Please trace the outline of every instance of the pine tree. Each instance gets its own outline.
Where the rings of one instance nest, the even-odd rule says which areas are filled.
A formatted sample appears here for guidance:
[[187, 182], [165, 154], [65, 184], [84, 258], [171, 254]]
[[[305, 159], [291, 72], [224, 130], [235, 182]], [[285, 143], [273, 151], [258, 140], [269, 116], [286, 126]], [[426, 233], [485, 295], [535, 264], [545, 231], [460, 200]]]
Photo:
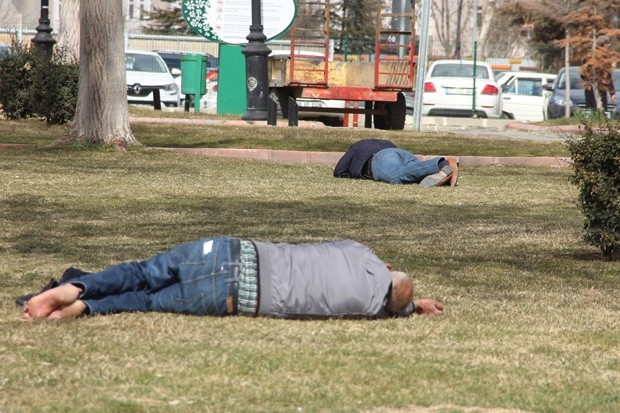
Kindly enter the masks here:
[[161, 0], [170, 5], [164, 8], [154, 8], [154, 10], [148, 13], [149, 22], [142, 30], [145, 34], [168, 35], [190, 35], [194, 33], [185, 20], [182, 13], [181, 4], [179, 0]]
[[383, 2], [375, 0], [342, 0], [341, 2], [332, 2], [332, 21], [331, 38], [336, 40], [337, 47], [342, 52], [346, 51], [353, 54], [368, 53], [374, 51], [374, 41], [376, 33], [377, 18], [379, 11], [379, 6]]

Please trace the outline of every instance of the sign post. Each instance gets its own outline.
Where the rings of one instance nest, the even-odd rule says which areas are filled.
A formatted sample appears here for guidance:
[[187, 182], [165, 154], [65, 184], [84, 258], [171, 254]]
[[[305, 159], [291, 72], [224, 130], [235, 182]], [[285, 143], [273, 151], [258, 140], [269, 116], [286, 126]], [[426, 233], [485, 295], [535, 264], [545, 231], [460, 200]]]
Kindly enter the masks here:
[[[247, 44], [242, 52], [246, 58], [246, 78], [247, 112], [241, 116], [245, 120], [266, 120], [269, 95], [268, 58], [271, 51], [264, 42], [280, 35], [289, 29], [295, 19], [297, 11], [297, 0], [184, 0], [182, 6], [183, 15], [189, 26], [199, 35], [213, 41], [232, 44]], [[246, 4], [251, 1], [251, 8]]]
[[269, 87], [268, 64], [267, 59], [271, 51], [265, 44], [266, 37], [263, 31], [261, 12], [261, 0], [252, 0], [252, 23], [250, 26], [250, 32], [247, 37], [248, 44], [242, 52], [246, 58], [246, 81], [247, 109], [246, 113], [242, 115], [242, 120], [267, 120], [269, 92]]

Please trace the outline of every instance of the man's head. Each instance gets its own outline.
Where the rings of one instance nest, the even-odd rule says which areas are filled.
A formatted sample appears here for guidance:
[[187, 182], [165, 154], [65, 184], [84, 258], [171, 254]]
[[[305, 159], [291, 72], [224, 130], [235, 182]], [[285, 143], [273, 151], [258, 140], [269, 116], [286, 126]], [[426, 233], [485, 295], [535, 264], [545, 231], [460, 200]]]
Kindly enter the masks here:
[[608, 36], [604, 35], [599, 35], [597, 39], [596, 44], [599, 48], [600, 47], [606, 46], [610, 44], [610, 39]]
[[391, 271], [392, 277], [392, 282], [391, 291], [386, 306], [386, 310], [393, 313], [399, 312], [405, 310], [412, 301], [413, 300], [414, 288], [411, 280], [406, 273], [398, 271]]

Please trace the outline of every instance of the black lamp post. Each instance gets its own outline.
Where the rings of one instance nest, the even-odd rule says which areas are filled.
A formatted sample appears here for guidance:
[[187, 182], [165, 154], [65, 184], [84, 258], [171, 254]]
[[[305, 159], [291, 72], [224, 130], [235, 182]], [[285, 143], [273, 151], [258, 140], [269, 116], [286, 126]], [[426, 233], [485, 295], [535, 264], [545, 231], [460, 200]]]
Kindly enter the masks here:
[[49, 0], [41, 0], [41, 8], [39, 24], [36, 28], [37, 33], [32, 40], [40, 53], [44, 54], [51, 55], [54, 45], [56, 41], [51, 34], [52, 30], [53, 30], [50, 25], [49, 14]]
[[250, 27], [250, 33], [246, 38], [249, 42], [242, 52], [246, 58], [246, 82], [247, 110], [242, 116], [242, 120], [267, 120], [269, 92], [268, 55], [272, 52], [265, 44], [266, 37], [263, 32], [263, 28], [261, 14], [261, 0], [252, 0], [252, 21]]

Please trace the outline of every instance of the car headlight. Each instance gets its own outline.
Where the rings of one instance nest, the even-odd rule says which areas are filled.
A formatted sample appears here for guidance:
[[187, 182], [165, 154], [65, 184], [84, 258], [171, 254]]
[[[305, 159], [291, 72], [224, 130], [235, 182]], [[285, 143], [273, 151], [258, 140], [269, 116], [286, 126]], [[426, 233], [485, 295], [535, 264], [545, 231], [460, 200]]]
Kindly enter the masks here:
[[[565, 98], [559, 97], [554, 97], [553, 100], [554, 103], [559, 106], [566, 106], [567, 104], [567, 102]], [[572, 101], [570, 100], [569, 99], [568, 104], [571, 108], [573, 105]]]
[[170, 83], [172, 84], [165, 85], [163, 89], [167, 92], [173, 94], [179, 93], [178, 92], [178, 87], [176, 83]]

